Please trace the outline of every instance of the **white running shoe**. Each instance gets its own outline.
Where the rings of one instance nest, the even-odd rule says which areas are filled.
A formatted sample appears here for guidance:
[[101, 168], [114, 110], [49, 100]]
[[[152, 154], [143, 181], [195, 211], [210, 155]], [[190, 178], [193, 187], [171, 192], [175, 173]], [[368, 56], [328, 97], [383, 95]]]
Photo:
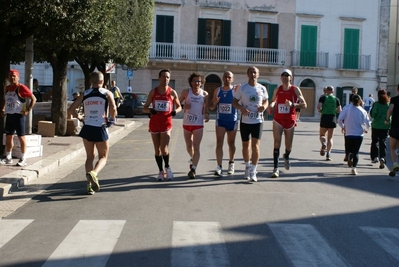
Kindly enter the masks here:
[[218, 177], [222, 176], [222, 167], [218, 165], [214, 173], [215, 176], [220, 176]]
[[170, 167], [170, 165], [167, 169], [166, 167], [165, 173], [167, 174], [167, 180], [173, 180], [174, 176], [173, 177], [173, 173]]
[[17, 165], [22, 167], [27, 165], [26, 159], [22, 159], [22, 158], [18, 161]]
[[247, 167], [245, 169], [245, 177], [243, 177], [249, 181], [252, 179], [250, 178], [251, 172], [251, 168], [252, 170], [251, 166]]
[[278, 178], [279, 176], [279, 172], [278, 168], [275, 168], [273, 171], [272, 175], [270, 176], [273, 178]]
[[13, 162], [12, 158], [4, 158], [0, 160], [0, 164], [12, 164]]
[[164, 171], [160, 171], [157, 178], [158, 181], [162, 181], [164, 178]]
[[255, 171], [251, 171], [250, 173], [250, 177], [252, 181], [257, 182], [257, 177], [256, 176], [257, 172]]
[[228, 166], [227, 174], [231, 175], [234, 174], [234, 167], [235, 167], [234, 163], [229, 163], [229, 168]]
[[358, 173], [355, 167], [353, 167], [351, 171], [352, 176], [353, 175], [357, 175]]

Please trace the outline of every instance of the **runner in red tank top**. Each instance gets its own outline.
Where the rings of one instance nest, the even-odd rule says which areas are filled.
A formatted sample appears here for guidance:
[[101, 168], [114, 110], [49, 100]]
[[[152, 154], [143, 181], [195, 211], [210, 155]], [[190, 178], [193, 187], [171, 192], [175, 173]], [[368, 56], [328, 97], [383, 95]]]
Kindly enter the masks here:
[[283, 131], [285, 138], [285, 152], [283, 156], [285, 169], [290, 170], [289, 156], [291, 152], [295, 126], [296, 126], [296, 109], [298, 108], [302, 109], [307, 107], [306, 102], [299, 88], [291, 84], [292, 78], [292, 73], [289, 69], [285, 69], [282, 71], [281, 78], [282, 83], [274, 93], [269, 108], [269, 114], [274, 110], [273, 130], [274, 144], [273, 158], [274, 160], [274, 169], [272, 174], [272, 178], [276, 178], [279, 177], [279, 171], [278, 167], [281, 143]]
[[[168, 86], [170, 79], [170, 70], [166, 69], [159, 71], [159, 86], [150, 91], [142, 112], [151, 113], [151, 116], [149, 124], [149, 131], [151, 134], [155, 152], [155, 158], [159, 171], [157, 179], [158, 181], [162, 181], [163, 179], [172, 180], [173, 178], [173, 173], [169, 165], [169, 154], [168, 147], [170, 139], [172, 127], [172, 117], [181, 111], [181, 105], [177, 94], [175, 90]], [[165, 164], [165, 170], [163, 167], [163, 160]], [[153, 107], [149, 108], [151, 102]]]

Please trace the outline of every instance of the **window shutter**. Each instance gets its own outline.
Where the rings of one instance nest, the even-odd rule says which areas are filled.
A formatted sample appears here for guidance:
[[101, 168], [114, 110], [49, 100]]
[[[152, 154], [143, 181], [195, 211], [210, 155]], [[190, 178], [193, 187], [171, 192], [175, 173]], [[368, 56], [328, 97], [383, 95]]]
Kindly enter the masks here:
[[279, 33], [279, 24], [270, 24], [270, 48], [274, 49], [278, 49], [278, 45], [279, 39], [278, 41]]
[[229, 20], [223, 20], [222, 23], [222, 46], [230, 46], [231, 44], [231, 21]]
[[247, 33], [247, 47], [254, 47], [255, 31], [255, 23], [253, 22], [248, 22]]
[[206, 44], [206, 19], [200, 18], [198, 20], [198, 28], [197, 43], [201, 45], [202, 45]]

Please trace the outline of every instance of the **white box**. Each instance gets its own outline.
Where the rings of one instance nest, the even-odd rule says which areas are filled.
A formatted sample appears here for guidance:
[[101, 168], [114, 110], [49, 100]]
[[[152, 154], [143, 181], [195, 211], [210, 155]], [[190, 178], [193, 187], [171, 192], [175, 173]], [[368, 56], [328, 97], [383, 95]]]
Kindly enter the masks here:
[[[41, 144], [42, 137], [43, 136], [34, 134], [32, 135], [25, 135], [25, 138], [27, 147], [40, 146]], [[18, 136], [16, 135], [13, 136], [14, 147], [21, 147]], [[3, 134], [3, 145], [6, 145], [6, 134]]]
[[[25, 154], [25, 158], [41, 157], [43, 154], [43, 146], [41, 145], [39, 146], [35, 146], [27, 147]], [[17, 158], [21, 158], [21, 151], [20, 147], [14, 147], [12, 151], [12, 156]]]

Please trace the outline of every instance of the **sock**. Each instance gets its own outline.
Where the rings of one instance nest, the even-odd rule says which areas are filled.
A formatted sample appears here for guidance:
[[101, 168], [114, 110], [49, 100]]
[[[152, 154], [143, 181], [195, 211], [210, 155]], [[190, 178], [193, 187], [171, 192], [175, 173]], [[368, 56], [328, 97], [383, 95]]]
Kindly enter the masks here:
[[279, 149], [277, 148], [275, 148], [273, 152], [273, 158], [274, 168], [278, 168], [279, 158]]
[[285, 158], [288, 159], [291, 152], [292, 151], [285, 150]]
[[245, 162], [245, 166], [247, 167], [251, 167], [251, 166], [250, 162]]
[[156, 156], [155, 154], [155, 159], [158, 167], [159, 169], [159, 171], [163, 171], [162, 160], [162, 156]]
[[165, 155], [162, 156], [163, 159], [165, 164], [165, 168], [168, 168], [169, 166], [169, 154]]
[[195, 172], [196, 170], [196, 166], [193, 165], [191, 168], [191, 170]]
[[5, 154], [7, 159], [11, 159], [11, 152], [6, 152]]
[[252, 171], [255, 172], [256, 172], [257, 166], [257, 164], [253, 164], [252, 167]]
[[25, 154], [23, 153], [21, 153], [21, 159], [24, 159], [25, 158]]
[[234, 164], [234, 159], [233, 161], [229, 161], [229, 164]]

